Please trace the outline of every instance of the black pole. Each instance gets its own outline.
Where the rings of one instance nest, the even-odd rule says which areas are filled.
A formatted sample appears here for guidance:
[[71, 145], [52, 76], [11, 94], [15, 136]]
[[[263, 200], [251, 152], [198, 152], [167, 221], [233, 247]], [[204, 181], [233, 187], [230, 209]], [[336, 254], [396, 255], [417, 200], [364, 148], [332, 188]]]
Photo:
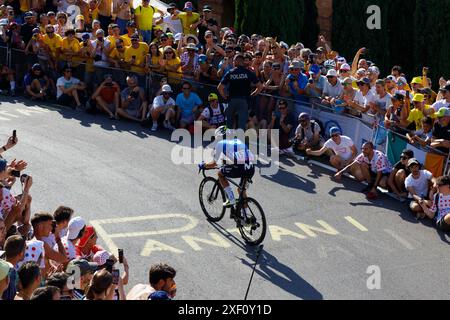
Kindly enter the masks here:
[[253, 269], [250, 280], [247, 290], [244, 300], [247, 300], [248, 295], [249, 291], [252, 281], [255, 270], [261, 253], [264, 247], [264, 245], [260, 245], [257, 252], [257, 255]]

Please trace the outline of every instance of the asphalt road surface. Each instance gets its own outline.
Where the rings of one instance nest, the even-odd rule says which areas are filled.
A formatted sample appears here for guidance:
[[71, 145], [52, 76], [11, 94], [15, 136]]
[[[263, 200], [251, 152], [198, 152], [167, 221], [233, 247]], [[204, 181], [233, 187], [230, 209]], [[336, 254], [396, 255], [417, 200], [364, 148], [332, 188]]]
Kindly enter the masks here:
[[[101, 116], [94, 116], [67, 109], [39, 106], [29, 101], [18, 101], [0, 97], [0, 139], [6, 140], [14, 128], [18, 131], [19, 145], [4, 155], [9, 159], [26, 159], [29, 163], [28, 173], [35, 177], [32, 191], [34, 212], [41, 210], [52, 211], [60, 204], [68, 205], [97, 228], [100, 244], [112, 251], [123, 248], [131, 269], [129, 289], [136, 283], [147, 283], [150, 264], [165, 261], [177, 270], [178, 299], [244, 299], [255, 258], [255, 249], [246, 247], [228, 218], [216, 226], [206, 221], [198, 203], [198, 187], [201, 181], [194, 164], [175, 165], [171, 156], [176, 143], [170, 141], [170, 132], [162, 131], [154, 134], [136, 124], [109, 120]], [[363, 186], [347, 179], [340, 185], [330, 179], [328, 171], [296, 160], [283, 160], [278, 174], [268, 177], [257, 175], [249, 193], [260, 202], [265, 210], [269, 227], [263, 250], [249, 294], [249, 299], [450, 299], [448, 266], [450, 262], [449, 236], [437, 232], [431, 222], [417, 222], [403, 205], [386, 196], [369, 203], [360, 192]]]

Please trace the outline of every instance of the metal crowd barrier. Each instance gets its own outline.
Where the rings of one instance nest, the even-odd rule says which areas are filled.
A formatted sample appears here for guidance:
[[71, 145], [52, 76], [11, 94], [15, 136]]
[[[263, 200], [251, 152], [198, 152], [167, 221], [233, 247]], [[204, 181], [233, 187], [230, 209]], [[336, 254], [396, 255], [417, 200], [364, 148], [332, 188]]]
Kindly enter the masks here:
[[[88, 63], [76, 62], [74, 68], [74, 76], [87, 82], [90, 82], [94, 80], [101, 81], [103, 75], [108, 73], [113, 75], [113, 78], [122, 88], [126, 86], [126, 78], [129, 74], [138, 76], [140, 86], [145, 88], [147, 94], [151, 100], [160, 88], [160, 83], [165, 77], [172, 86], [174, 93], [181, 93], [181, 84], [185, 81], [190, 82], [193, 87], [193, 91], [198, 94], [202, 101], [206, 101], [210, 93], [214, 93], [218, 94], [217, 88], [217, 84], [205, 83], [199, 82], [193, 79], [179, 78], [170, 78], [163, 74], [155, 73], [139, 73], [124, 69], [112, 67], [102, 67], [94, 66], [92, 71], [88, 70]], [[23, 87], [23, 79], [26, 73], [33, 63], [40, 62], [36, 56], [32, 55], [26, 55], [24, 50], [13, 49], [0, 46], [0, 64], [6, 64], [16, 72], [16, 82], [19, 88]], [[250, 99], [251, 108], [257, 109], [260, 97], [267, 97], [275, 100], [275, 102], [282, 99], [288, 102], [292, 111], [299, 104], [310, 109], [311, 114], [317, 112], [337, 113], [333, 107], [322, 105], [316, 102], [301, 102], [290, 97], [279, 96], [266, 93], [262, 93], [257, 97]], [[419, 145], [415, 145], [415, 147], [426, 152], [432, 152], [447, 157], [447, 161], [444, 174], [450, 174], [450, 156], [436, 149], [430, 147], [424, 148]], [[374, 140], [376, 128], [373, 124], [362, 119], [346, 113], [338, 113], [341, 115], [362, 123], [367, 126], [372, 127]], [[392, 130], [386, 130], [404, 139], [408, 138]], [[58, 77], [61, 75], [53, 75]]]

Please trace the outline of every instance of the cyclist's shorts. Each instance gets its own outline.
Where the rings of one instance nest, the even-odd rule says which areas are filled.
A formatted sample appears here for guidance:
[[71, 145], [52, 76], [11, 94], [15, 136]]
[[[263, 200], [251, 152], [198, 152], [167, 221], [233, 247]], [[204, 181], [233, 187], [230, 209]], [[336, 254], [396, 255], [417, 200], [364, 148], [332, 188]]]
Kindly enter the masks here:
[[239, 164], [241, 165], [226, 165], [222, 166], [221, 171], [224, 175], [226, 177], [234, 179], [241, 178], [252, 179], [255, 173], [255, 169], [253, 164], [251, 164], [247, 166], [243, 164]]

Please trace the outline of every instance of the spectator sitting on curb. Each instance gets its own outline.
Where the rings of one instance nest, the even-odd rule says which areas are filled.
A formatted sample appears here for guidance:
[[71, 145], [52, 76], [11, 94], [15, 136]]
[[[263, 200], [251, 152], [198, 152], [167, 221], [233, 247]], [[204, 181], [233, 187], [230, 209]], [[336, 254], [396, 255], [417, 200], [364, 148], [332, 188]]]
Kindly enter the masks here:
[[192, 84], [186, 81], [182, 85], [182, 93], [179, 94], [176, 99], [177, 113], [177, 119], [179, 119], [180, 128], [186, 129], [193, 125], [196, 114], [202, 111], [202, 101], [196, 93], [192, 92]]
[[144, 89], [138, 86], [138, 80], [136, 76], [132, 75], [127, 77], [127, 83], [128, 87], [124, 89], [121, 93], [121, 97], [122, 101], [121, 106], [117, 111], [117, 115], [126, 119], [132, 120], [138, 122], [143, 123], [147, 114], [147, 101], [145, 95]]
[[139, 284], [133, 287], [127, 296], [127, 300], [148, 300], [151, 294], [157, 291], [166, 291], [169, 295], [173, 294], [173, 289], [175, 285], [174, 279], [176, 275], [175, 269], [171, 267], [166, 264], [156, 264], [151, 266], [149, 273], [149, 284], [145, 285], [143, 284]]
[[201, 121], [204, 130], [211, 129], [216, 129], [226, 124], [225, 111], [226, 107], [221, 103], [219, 101], [217, 94], [211, 93], [208, 97], [208, 101], [209, 103], [198, 118], [198, 121]]
[[109, 119], [117, 119], [116, 114], [119, 107], [120, 100], [119, 102], [120, 87], [117, 83], [113, 81], [113, 77], [111, 74], [107, 74], [104, 76], [104, 80], [97, 89], [93, 95], [92, 98], [96, 103], [98, 109], [103, 112], [109, 115]]
[[429, 207], [431, 207], [431, 201], [429, 201], [429, 190], [431, 185], [435, 183], [435, 179], [433, 178], [432, 173], [426, 170], [421, 170], [421, 165], [415, 158], [411, 158], [408, 162], [408, 167], [411, 173], [405, 180], [405, 186], [409, 193], [409, 196], [412, 200], [410, 204], [410, 208], [414, 214], [416, 214], [417, 219], [422, 219], [426, 216], [420, 204], [424, 202]]
[[361, 182], [366, 181], [369, 185], [363, 189], [363, 193], [369, 191], [367, 199], [372, 200], [377, 198], [377, 187], [386, 188], [391, 169], [391, 165], [386, 155], [380, 151], [374, 149], [374, 146], [372, 142], [366, 142], [362, 147], [362, 153], [350, 164], [336, 174], [335, 177], [338, 179], [348, 170], [354, 166], [358, 166], [354, 170], [355, 178]]
[[78, 79], [72, 76], [72, 69], [68, 67], [64, 69], [64, 75], [58, 79], [56, 84], [57, 88], [57, 103], [61, 105], [67, 106], [71, 106], [74, 101], [76, 105], [76, 110], [80, 111], [83, 110], [83, 102], [84, 104], [83, 96], [80, 95], [80, 92], [82, 92], [86, 89], [86, 85]]
[[[289, 110], [287, 100], [280, 100], [278, 107], [279, 112], [273, 112], [271, 121], [268, 127], [269, 130], [279, 130], [279, 155], [285, 155], [290, 156], [294, 155], [294, 151], [290, 141], [293, 133], [293, 129], [295, 125], [295, 118]], [[268, 137], [270, 137], [272, 133], [268, 133]]]
[[[353, 162], [357, 154], [357, 150], [352, 139], [346, 136], [342, 136], [342, 133], [340, 129], [336, 127], [332, 127], [330, 130], [330, 138], [324, 145], [321, 150], [317, 151], [312, 151], [311, 149], [307, 149], [306, 152], [309, 155], [316, 156], [320, 156], [326, 152], [331, 150], [333, 152], [330, 158], [330, 164], [339, 171], [348, 165]], [[354, 170], [355, 166], [349, 169]]]
[[309, 114], [305, 113], [301, 113], [299, 116], [299, 121], [300, 123], [295, 132], [294, 144], [296, 149], [300, 151], [304, 151], [307, 149], [320, 149], [321, 138], [320, 133], [321, 133], [321, 129], [319, 125], [316, 121], [312, 120]]
[[176, 113], [174, 109], [176, 104], [174, 100], [171, 96], [173, 92], [171, 86], [165, 83], [162, 87], [161, 95], [156, 96], [153, 101], [153, 104], [151, 108], [151, 117], [153, 121], [152, 131], [156, 131], [158, 128], [158, 121], [162, 115], [164, 117], [164, 126], [166, 129], [173, 130], [175, 129], [172, 124], [176, 119]]
[[414, 158], [414, 152], [411, 150], [403, 150], [403, 151], [400, 157], [400, 161], [395, 164], [391, 173], [388, 180], [388, 184], [392, 192], [397, 196], [399, 200], [408, 196], [407, 191], [405, 185], [405, 180], [411, 173], [408, 166], [408, 163], [410, 159]]
[[450, 232], [450, 176], [444, 176], [437, 179], [435, 183], [434, 190], [433, 202], [430, 208], [424, 200], [419, 203], [427, 217], [431, 219], [435, 219], [437, 227], [440, 230]]

